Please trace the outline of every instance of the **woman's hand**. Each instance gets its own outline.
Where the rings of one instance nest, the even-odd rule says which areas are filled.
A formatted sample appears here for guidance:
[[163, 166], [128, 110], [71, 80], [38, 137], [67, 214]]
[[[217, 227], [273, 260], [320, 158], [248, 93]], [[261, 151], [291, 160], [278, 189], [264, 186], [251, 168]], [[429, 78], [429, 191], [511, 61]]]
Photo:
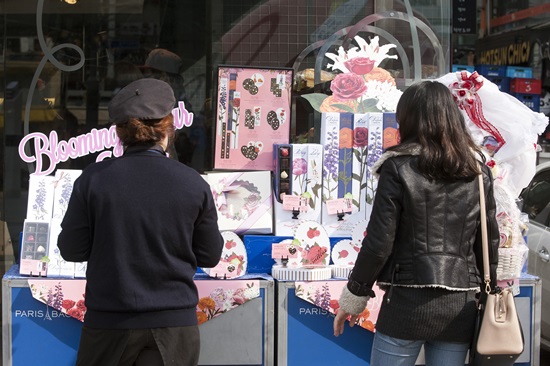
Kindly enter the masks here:
[[345, 312], [340, 309], [338, 309], [338, 311], [335, 317], [333, 325], [334, 331], [334, 336], [338, 337], [339, 335], [343, 333], [346, 320], [350, 317], [349, 320], [350, 327], [353, 327], [358, 317], [358, 314], [354, 315]]

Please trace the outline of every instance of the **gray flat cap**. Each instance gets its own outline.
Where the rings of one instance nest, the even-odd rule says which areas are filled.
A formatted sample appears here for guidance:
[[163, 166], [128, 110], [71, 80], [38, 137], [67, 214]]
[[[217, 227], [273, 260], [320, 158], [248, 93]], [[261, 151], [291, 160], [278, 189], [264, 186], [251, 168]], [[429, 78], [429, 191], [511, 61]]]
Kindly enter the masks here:
[[174, 53], [165, 49], [158, 48], [160, 49], [155, 49], [150, 52], [145, 62], [145, 67], [148, 67], [162, 71], [174, 74], [178, 74], [180, 69], [182, 65], [182, 61], [180, 57]]
[[109, 104], [108, 109], [110, 121], [116, 124], [126, 123], [131, 118], [143, 120], [164, 118], [170, 114], [175, 105], [176, 100], [171, 86], [166, 82], [156, 79], [151, 79], [147, 78], [137, 80], [129, 84], [122, 89], [114, 96]]

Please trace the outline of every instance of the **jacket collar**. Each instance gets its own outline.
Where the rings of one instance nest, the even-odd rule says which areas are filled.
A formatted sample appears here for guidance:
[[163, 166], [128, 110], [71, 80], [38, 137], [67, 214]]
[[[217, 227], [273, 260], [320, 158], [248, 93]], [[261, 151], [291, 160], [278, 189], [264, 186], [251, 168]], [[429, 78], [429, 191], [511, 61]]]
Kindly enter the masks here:
[[372, 171], [373, 175], [377, 178], [379, 177], [379, 172], [384, 162], [389, 159], [394, 157], [401, 156], [416, 156], [420, 155], [421, 148], [419, 144], [411, 143], [412, 144], [402, 145], [399, 150], [389, 150], [383, 153], [379, 160], [372, 166]]

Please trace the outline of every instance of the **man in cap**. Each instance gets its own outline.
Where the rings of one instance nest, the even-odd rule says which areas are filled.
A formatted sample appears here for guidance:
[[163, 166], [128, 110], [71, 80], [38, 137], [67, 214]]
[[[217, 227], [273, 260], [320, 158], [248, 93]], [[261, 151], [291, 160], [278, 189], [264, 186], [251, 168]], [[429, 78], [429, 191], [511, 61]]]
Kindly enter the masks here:
[[217, 223], [217, 214], [209, 186], [197, 172], [175, 160], [166, 158], [166, 146], [174, 134], [172, 110], [175, 100], [172, 88], [165, 82], [154, 79], [140, 79], [129, 84], [116, 94], [109, 105], [109, 116], [125, 149], [123, 156], [89, 165], [74, 183], [73, 191], [58, 240], [59, 249], [65, 260], [79, 262], [88, 261], [85, 301], [86, 309], [77, 360], [77, 366], [138, 365], [197, 365], [200, 345], [196, 313], [198, 294], [193, 278], [198, 267], [214, 267], [220, 259], [223, 242]]
[[[187, 110], [191, 112], [192, 108], [187, 98], [184, 86], [184, 80], [180, 73], [183, 63], [181, 58], [176, 54], [164, 48], [155, 48], [148, 55], [142, 70], [144, 77], [153, 78], [167, 82], [172, 87], [176, 100], [176, 104], [179, 100], [184, 102]], [[166, 148], [170, 156], [175, 159], [187, 164], [189, 163], [193, 154], [194, 147], [188, 137], [188, 131], [179, 131], [176, 141], [178, 147], [172, 143]]]

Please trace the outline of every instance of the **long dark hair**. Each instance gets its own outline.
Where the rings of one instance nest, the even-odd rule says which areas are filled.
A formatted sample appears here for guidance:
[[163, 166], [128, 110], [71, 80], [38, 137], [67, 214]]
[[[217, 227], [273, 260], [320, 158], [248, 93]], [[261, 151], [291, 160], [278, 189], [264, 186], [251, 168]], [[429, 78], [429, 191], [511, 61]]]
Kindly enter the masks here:
[[452, 180], [473, 178], [480, 173], [480, 166], [476, 156], [476, 152], [483, 161], [483, 154], [473, 140], [466, 126], [465, 120], [448, 88], [440, 82], [424, 81], [412, 85], [404, 92], [399, 101], [396, 110], [396, 117], [399, 124], [401, 143], [390, 150], [399, 151], [407, 151], [412, 144], [421, 146], [418, 161], [418, 168], [423, 175], [431, 180]]

